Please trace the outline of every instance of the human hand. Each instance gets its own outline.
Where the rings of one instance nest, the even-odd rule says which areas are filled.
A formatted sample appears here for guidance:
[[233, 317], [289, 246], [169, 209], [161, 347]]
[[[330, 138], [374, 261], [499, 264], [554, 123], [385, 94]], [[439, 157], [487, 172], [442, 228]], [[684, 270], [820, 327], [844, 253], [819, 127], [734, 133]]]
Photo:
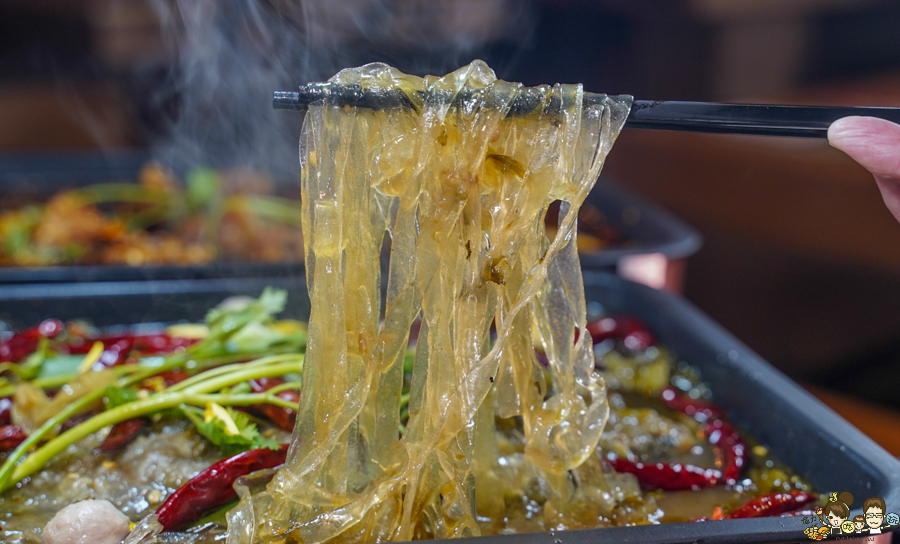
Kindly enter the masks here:
[[900, 125], [881, 119], [868, 117], [847, 117], [834, 122], [828, 129], [828, 140], [832, 146], [844, 152], [874, 175], [886, 206], [896, 219], [900, 222]]

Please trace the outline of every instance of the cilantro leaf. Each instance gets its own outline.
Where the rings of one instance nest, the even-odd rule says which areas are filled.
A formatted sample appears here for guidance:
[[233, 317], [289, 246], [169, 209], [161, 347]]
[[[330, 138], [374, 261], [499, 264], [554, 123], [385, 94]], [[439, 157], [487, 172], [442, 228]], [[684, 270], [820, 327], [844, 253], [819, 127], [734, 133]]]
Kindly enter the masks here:
[[214, 308], [207, 313], [206, 321], [210, 329], [210, 336], [217, 334], [233, 333], [241, 327], [251, 322], [257, 322], [264, 323], [269, 321], [274, 315], [283, 311], [287, 298], [287, 291], [266, 286], [259, 298], [240, 308], [230, 309]]
[[223, 455], [230, 456], [252, 449], [261, 448], [276, 449], [280, 447], [279, 443], [262, 436], [255, 425], [246, 414], [232, 410], [230, 407], [223, 408], [215, 404], [218, 408], [210, 418], [210, 408], [203, 412], [195, 408], [186, 407], [182, 410], [194, 423], [199, 433], [219, 448]]
[[[271, 321], [274, 315], [282, 311], [286, 305], [287, 295], [286, 291], [267, 287], [262, 293], [260, 297], [243, 307], [230, 309], [216, 308], [209, 311], [206, 317], [206, 321], [209, 328], [209, 335], [200, 342], [187, 349], [191, 354], [206, 356], [232, 352], [240, 347], [229, 343], [229, 339], [241, 333], [245, 328], [250, 327], [249, 336], [254, 336], [253, 329], [259, 330], [259, 325], [265, 324]], [[272, 339], [263, 339], [261, 344], [270, 345]], [[245, 335], [242, 343], [249, 341]]]
[[258, 321], [252, 321], [235, 334], [230, 337], [225, 346], [229, 352], [263, 352], [269, 349], [274, 345], [283, 341], [284, 335], [267, 327]]
[[106, 410], [110, 410], [119, 406], [139, 400], [138, 390], [133, 388], [126, 388], [114, 386], [109, 386], [103, 400], [104, 404]]
[[37, 378], [44, 379], [73, 375], [77, 373], [79, 367], [84, 359], [84, 355], [55, 355], [45, 360], [41, 367]]
[[187, 199], [190, 205], [195, 209], [203, 209], [209, 206], [221, 190], [221, 182], [218, 174], [215, 170], [208, 168], [194, 168], [186, 175], [187, 195]]
[[35, 351], [28, 356], [18, 367], [18, 373], [21, 378], [27, 380], [31, 380], [38, 376], [44, 363], [52, 354], [49, 347], [49, 338], [41, 338]]

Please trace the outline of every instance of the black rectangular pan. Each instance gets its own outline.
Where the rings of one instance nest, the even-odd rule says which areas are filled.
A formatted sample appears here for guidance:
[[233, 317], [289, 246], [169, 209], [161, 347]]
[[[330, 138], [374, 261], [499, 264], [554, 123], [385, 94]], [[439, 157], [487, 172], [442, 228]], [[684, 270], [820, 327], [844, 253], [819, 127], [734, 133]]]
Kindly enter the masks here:
[[[146, 153], [133, 151], [114, 151], [109, 153], [25, 154], [0, 156], [0, 196], [19, 204], [35, 201], [45, 201], [58, 191], [104, 182], [135, 182], [142, 167], [150, 159]], [[259, 277], [291, 277], [303, 272], [302, 263], [292, 262], [267, 263], [255, 262], [217, 262], [201, 265], [103, 266], [0, 267], [0, 284], [59, 282], [99, 282]]]
[[208, 311], [227, 297], [238, 296], [258, 297], [266, 285], [287, 290], [289, 294], [289, 307], [284, 315], [288, 317], [307, 318], [309, 309], [305, 280], [300, 264], [301, 274], [293, 276], [254, 278], [212, 278], [200, 281], [191, 279], [104, 282], [17, 284], [0, 285], [0, 320], [11, 327], [18, 329], [51, 317], [63, 320], [85, 319], [98, 326], [161, 322], [167, 323], [202, 320]]
[[623, 242], [608, 245], [601, 251], [579, 254], [583, 269], [596, 269], [613, 270], [620, 259], [629, 255], [661, 254], [670, 260], [686, 258], [698, 251], [702, 244], [702, 237], [697, 231], [665, 210], [635, 195], [624, 189], [608, 176], [601, 176], [586, 202], [596, 207], [603, 215], [607, 223], [622, 234]]
[[[699, 368], [714, 394], [715, 402], [730, 412], [732, 420], [822, 493], [850, 491], [856, 499], [850, 516], [861, 513], [860, 506], [867, 497], [883, 497], [890, 512], [900, 511], [900, 462], [762, 359], [685, 300], [605, 273], [588, 271], [584, 273], [586, 296], [590, 313], [628, 314], [643, 320], [662, 343], [672, 349], [681, 359]], [[107, 296], [95, 296], [89, 289], [60, 285], [28, 286], [0, 286], [0, 316], [21, 327], [48, 317], [68, 318], [87, 317], [99, 325], [157, 321], [198, 320], [222, 298], [234, 295], [258, 295], [267, 279], [233, 280], [110, 283]], [[658, 525], [488, 537], [478, 539], [485, 544], [695, 543], [810, 542], [803, 533], [805, 526], [800, 517], [785, 517]], [[280, 280], [274, 285], [290, 290], [287, 317], [307, 318], [309, 305], [302, 277]]]
[[[697, 367], [712, 390], [716, 404], [730, 412], [732, 420], [760, 443], [769, 447], [774, 456], [792, 468], [821, 493], [848, 491], [855, 496], [851, 517], [862, 513], [862, 501], [873, 496], [884, 498], [889, 512], [900, 511], [900, 462], [790, 379], [773, 367], [684, 299], [607, 274], [588, 271], [584, 273], [586, 297], [590, 304], [599, 304], [605, 313], [634, 315], [645, 322], [661, 343], [672, 349], [679, 358]], [[806, 527], [799, 516], [680, 524], [557, 533], [556, 538], [567, 544], [584, 544], [597, 541], [659, 543], [713, 542], [721, 543], [812, 542], [802, 533]], [[553, 536], [543, 536], [527, 544], [552, 543]]]
[[[588, 201], [599, 209], [608, 223], [622, 234], [623, 242], [610, 245], [602, 251], [584, 254], [582, 260], [584, 268], [613, 269], [620, 258], [627, 255], [659, 253], [671, 259], [683, 258], [697, 251], [702, 243], [698, 233], [666, 212], [628, 193], [606, 179], [601, 179]], [[21, 201], [32, 199], [44, 200], [59, 190], [103, 182], [135, 180], [141, 167], [148, 158], [144, 153], [129, 152], [103, 155], [93, 154], [28, 155], [0, 156], [0, 196]], [[288, 277], [296, 275], [303, 268], [297, 263], [220, 262], [202, 265], [129, 267], [125, 266], [63, 266], [28, 268], [0, 267], [0, 284], [23, 283], [132, 281], [264, 277]]]

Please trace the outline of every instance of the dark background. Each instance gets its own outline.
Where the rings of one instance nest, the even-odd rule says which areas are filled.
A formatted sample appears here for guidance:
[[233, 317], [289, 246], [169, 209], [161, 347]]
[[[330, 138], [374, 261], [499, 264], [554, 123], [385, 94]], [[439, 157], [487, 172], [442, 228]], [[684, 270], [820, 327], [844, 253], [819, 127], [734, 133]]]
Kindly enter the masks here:
[[[295, 174], [299, 117], [269, 111], [270, 91], [328, 77], [342, 67], [385, 60], [405, 71], [442, 74], [478, 57], [487, 61], [502, 78], [528, 83], [581, 82], [590, 91], [633, 94], [636, 98], [900, 106], [900, 3], [889, 0], [399, 0], [297, 1], [0, 0], [0, 154], [9, 156], [45, 151], [147, 149], [167, 162], [246, 163], [270, 169], [288, 180]], [[884, 208], [870, 175], [823, 142], [625, 131], [610, 159], [606, 170], [631, 189], [667, 207], [702, 232], [707, 244], [687, 265], [684, 294], [783, 371], [802, 381], [900, 409], [900, 227]], [[171, 16], [160, 23], [160, 9]]]

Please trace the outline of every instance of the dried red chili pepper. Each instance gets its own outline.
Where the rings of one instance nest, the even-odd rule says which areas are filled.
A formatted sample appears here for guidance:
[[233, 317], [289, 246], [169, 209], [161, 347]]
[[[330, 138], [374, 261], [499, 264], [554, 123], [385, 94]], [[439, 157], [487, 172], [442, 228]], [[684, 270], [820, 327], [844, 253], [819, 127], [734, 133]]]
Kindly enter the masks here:
[[31, 334], [37, 337], [52, 338], [60, 334], [66, 328], [63, 322], [57, 319], [46, 319], [37, 326], [31, 329], [30, 328]]
[[130, 443], [149, 427], [151, 422], [149, 418], [139, 417], [120, 422], [114, 425], [105, 439], [94, 451], [95, 454], [112, 452], [120, 450]]
[[168, 334], [157, 334], [153, 335], [143, 335], [134, 337], [134, 349], [144, 354], [163, 354], [173, 352], [179, 348], [185, 348], [199, 341], [199, 339], [176, 337], [169, 336]]
[[104, 349], [97, 361], [105, 367], [111, 367], [120, 365], [125, 363], [133, 348], [133, 340], [125, 338], [119, 339], [114, 342], [104, 342]]
[[194, 339], [175, 337], [163, 333], [161, 334], [132, 334], [109, 336], [102, 336], [94, 338], [84, 338], [77, 344], [73, 342], [68, 345], [69, 353], [76, 354], [88, 353], [94, 342], [99, 341], [103, 342], [105, 351], [112, 351], [127, 352], [133, 350], [138, 351], [145, 355], [164, 354], [173, 352], [179, 348], [190, 346], [199, 340]]
[[720, 470], [678, 463], [648, 463], [634, 462], [627, 459], [615, 458], [610, 460], [613, 467], [617, 472], [627, 472], [635, 475], [642, 487], [671, 491], [697, 489], [715, 486], [722, 480], [722, 474]]
[[95, 416], [99, 412], [89, 412], [81, 414], [72, 417], [62, 423], [60, 432], [65, 432], [72, 428], [77, 426]]
[[139, 352], [143, 355], [149, 355], [168, 354], [197, 342], [198, 340], [170, 336], [166, 334], [153, 334], [151, 335], [128, 335], [104, 336], [93, 338], [73, 338], [66, 344], [59, 346], [61, 351], [66, 351], [71, 354], [83, 354], [88, 352], [96, 341], [103, 342], [104, 350], [97, 361], [105, 367], [116, 366], [132, 362], [129, 357], [134, 352]]
[[0, 426], [0, 451], [10, 450], [15, 448], [27, 438], [27, 434], [17, 425], [8, 424], [6, 425]]
[[715, 419], [724, 419], [724, 413], [718, 408], [712, 404], [701, 400], [697, 400], [681, 393], [671, 386], [668, 386], [660, 392], [660, 399], [669, 409], [683, 413], [703, 422]]
[[[151, 419], [143, 417], [139, 417], [120, 422], [114, 425], [105, 439], [94, 451], [95, 454], [113, 452], [122, 449], [143, 433], [151, 425]], [[190, 377], [188, 373], [180, 369], [173, 369], [159, 374], [158, 377], [162, 379], [165, 387], [169, 387]], [[64, 426], [70, 422], [77, 419], [77, 417], [65, 422]], [[91, 417], [95, 414], [88, 414], [86, 419]]]
[[586, 327], [595, 344], [610, 339], [620, 340], [625, 347], [633, 351], [641, 351], [656, 344], [655, 338], [641, 321], [635, 318], [624, 316], [606, 317], [588, 323]]
[[716, 455], [722, 466], [722, 480], [730, 486], [736, 483], [748, 459], [748, 449], [740, 435], [727, 421], [721, 419], [710, 422], [704, 429], [709, 443], [715, 447]]
[[41, 338], [53, 338], [63, 331], [64, 327], [63, 323], [56, 319], [48, 319], [35, 326], [21, 331], [14, 334], [6, 340], [0, 343], [0, 361], [18, 362], [26, 357], [35, 351]]
[[725, 516], [726, 519], [737, 519], [767, 517], [774, 516], [795, 510], [815, 500], [816, 496], [810, 493], [795, 490], [795, 491], [775, 493], [754, 498], [748, 501], [743, 505]]
[[256, 471], [277, 467], [285, 462], [288, 444], [276, 450], [265, 448], [246, 451], [220, 461], [201, 472], [173, 493], [159, 508], [156, 513], [164, 531], [173, 531], [182, 530], [211, 511], [235, 499], [237, 495], [233, 487], [234, 482], [240, 477]]
[[[643, 487], [673, 491], [705, 488], [723, 484], [732, 485], [736, 482], [747, 461], [748, 453], [746, 445], [737, 431], [723, 419], [714, 419], [705, 425], [704, 432], [709, 442], [715, 449], [715, 454], [722, 469], [707, 468], [681, 463], [642, 463], [619, 458], [610, 459], [610, 463], [617, 472], [626, 472], [634, 474]], [[669, 406], [695, 417], [697, 413], [722, 414], [719, 410], [711, 405], [699, 401], [687, 400], [673, 389], [667, 396], [672, 397], [664, 401]]]
[[8, 397], [4, 398], [0, 398], [0, 425], [6, 425], [11, 423], [11, 409], [13, 405], [12, 399]]
[[73, 338], [67, 343], [65, 347], [70, 354], [85, 354], [89, 352], [96, 341], [103, 342], [105, 350], [120, 341], [127, 340], [124, 336], [112, 336], [108, 337], [102, 336], [93, 338], [87, 337], [83, 337]]
[[[702, 422], [708, 422], [704, 430], [709, 442], [714, 448], [721, 470], [680, 463], [643, 463], [612, 457], [610, 463], [616, 471], [635, 474], [642, 486], [672, 491], [704, 488], [722, 484], [735, 484], [747, 459], [747, 448], [737, 431], [725, 421], [723, 412], [713, 405], [704, 401], [692, 399], [669, 386], [661, 391], [660, 399], [668, 408], [688, 415]], [[655, 339], [641, 321], [627, 316], [601, 318], [588, 324], [587, 328], [595, 344], [610, 339], [621, 340], [626, 347], [633, 350], [642, 350], [655, 344]]]
[[[282, 430], [289, 431], [293, 430], [296, 419], [296, 412], [291, 409], [270, 404], [260, 404], [248, 407], [248, 411], [254, 414], [269, 420]], [[252, 380], [249, 382], [253, 391], [257, 393], [265, 392], [286, 382], [283, 379], [266, 377]], [[294, 390], [287, 390], [277, 394], [278, 397], [295, 403], [299, 403], [299, 392]]]

